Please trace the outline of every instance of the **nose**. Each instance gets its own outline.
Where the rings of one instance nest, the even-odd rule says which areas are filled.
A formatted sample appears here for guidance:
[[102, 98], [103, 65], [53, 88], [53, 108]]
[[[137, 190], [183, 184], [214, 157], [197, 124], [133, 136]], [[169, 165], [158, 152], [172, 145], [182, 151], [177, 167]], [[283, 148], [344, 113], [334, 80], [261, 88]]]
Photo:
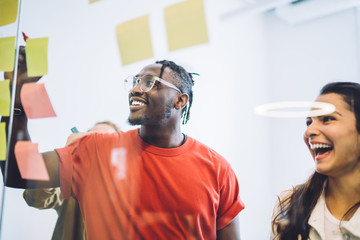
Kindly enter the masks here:
[[140, 79], [137, 79], [136, 82], [135, 86], [132, 88], [130, 92], [132, 93], [130, 94], [137, 95], [144, 93], [141, 89], [140, 86]]
[[304, 138], [310, 139], [309, 138], [319, 135], [320, 131], [318, 121], [314, 120], [307, 126], [307, 127], [306, 131], [305, 129]]

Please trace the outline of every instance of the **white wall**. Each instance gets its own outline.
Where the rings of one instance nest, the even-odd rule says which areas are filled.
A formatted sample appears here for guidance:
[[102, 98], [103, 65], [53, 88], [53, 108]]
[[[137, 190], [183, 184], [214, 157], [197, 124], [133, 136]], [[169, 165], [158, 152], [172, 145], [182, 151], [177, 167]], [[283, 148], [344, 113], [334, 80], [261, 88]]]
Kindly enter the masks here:
[[[359, 70], [357, 24], [357, 13], [355, 8], [347, 10], [309, 22], [305, 22], [294, 26], [285, 24], [273, 16], [268, 28], [269, 34], [269, 64], [271, 84], [269, 88], [270, 97], [271, 101], [292, 100], [314, 100], [317, 96], [321, 87], [326, 83], [332, 81], [352, 81], [359, 82]], [[272, 178], [274, 182], [274, 189], [278, 191], [297, 182], [303, 181], [313, 169], [311, 157], [306, 148], [301, 137], [305, 129], [305, 119], [287, 120], [273, 119], [271, 123], [271, 136], [276, 136], [271, 143], [273, 162]], [[274, 169], [287, 169], [282, 174]]]
[[[247, 206], [241, 214], [241, 239], [265, 239], [269, 237], [271, 211], [277, 194], [282, 190], [305, 180], [312, 170], [312, 162], [302, 141], [302, 133], [304, 129], [304, 119], [271, 119], [254, 115], [253, 107], [271, 101], [294, 100], [313, 100], [324, 83], [336, 79], [358, 81], [358, 47], [356, 10], [352, 9], [295, 25], [291, 25], [277, 18], [272, 11], [250, 15], [240, 15], [225, 19], [220, 17], [241, 3], [234, 0], [204, 0], [209, 36], [209, 43], [172, 52], [168, 52], [162, 12], [163, 7], [177, 1], [156, 0], [151, 2], [142, 0], [128, 1], [105, 0], [89, 5], [86, 0], [80, 1], [67, 0], [57, 1], [33, 0], [23, 2], [22, 30], [32, 37], [49, 37], [49, 74], [42, 78], [57, 114], [57, 118], [30, 121], [31, 141], [40, 143], [40, 152], [63, 146], [70, 128], [75, 126], [84, 131], [97, 121], [110, 120], [119, 123], [123, 129], [129, 129], [125, 121], [128, 113], [126, 93], [122, 89], [122, 80], [125, 76], [136, 73], [145, 65], [159, 59], [173, 60], [193, 72], [202, 74], [195, 81], [194, 102], [189, 123], [183, 127], [183, 131], [210, 146], [227, 158], [233, 167], [239, 179], [241, 196]], [[56, 219], [55, 210], [38, 210], [27, 207], [22, 198], [22, 190], [6, 188], [4, 223], [1, 239], [50, 239]], [[114, 33], [116, 24], [149, 13], [155, 58], [122, 67]], [[14, 35], [12, 26], [0, 29], [0, 37]]]

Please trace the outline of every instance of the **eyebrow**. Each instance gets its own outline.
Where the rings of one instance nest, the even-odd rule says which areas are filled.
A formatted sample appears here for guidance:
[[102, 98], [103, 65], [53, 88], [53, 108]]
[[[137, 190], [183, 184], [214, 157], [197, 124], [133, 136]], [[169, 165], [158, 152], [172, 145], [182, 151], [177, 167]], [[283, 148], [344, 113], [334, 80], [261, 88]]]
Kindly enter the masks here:
[[[150, 74], [146, 74], [142, 76], [152, 76], [156, 77], [158, 76]], [[135, 77], [139, 77], [140, 75], [141, 74], [136, 74]]]
[[[332, 112], [334, 113], [329, 113], [332, 114], [334, 114], [335, 113], [339, 115], [339, 116], [343, 116], [343, 115], [336, 111]], [[313, 116], [316, 117], [320, 117], [324, 116], [329, 115], [329, 114], [322, 114], [324, 115]], [[307, 119], [307, 120], [311, 118], [313, 118], [309, 116], [305, 118]]]
[[343, 116], [343, 115], [336, 111], [333, 113], [336, 113], [341, 116]]

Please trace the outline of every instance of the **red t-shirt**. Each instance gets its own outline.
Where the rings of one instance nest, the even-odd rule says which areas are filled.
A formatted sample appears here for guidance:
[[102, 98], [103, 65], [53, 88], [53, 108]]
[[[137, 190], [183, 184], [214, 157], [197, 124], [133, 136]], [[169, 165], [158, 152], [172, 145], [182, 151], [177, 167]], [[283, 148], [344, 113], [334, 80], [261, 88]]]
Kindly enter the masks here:
[[102, 134], [96, 133], [86, 136], [64, 148], [56, 149], [60, 157], [60, 180], [61, 190], [64, 198], [71, 196], [78, 200], [84, 218], [88, 239], [216, 239], [216, 231], [223, 228], [231, 222], [244, 207], [239, 195], [239, 189], [236, 177], [228, 162], [216, 152], [203, 144], [190, 137], [180, 147], [167, 149], [155, 147], [144, 142], [139, 136], [136, 130], [115, 134]]

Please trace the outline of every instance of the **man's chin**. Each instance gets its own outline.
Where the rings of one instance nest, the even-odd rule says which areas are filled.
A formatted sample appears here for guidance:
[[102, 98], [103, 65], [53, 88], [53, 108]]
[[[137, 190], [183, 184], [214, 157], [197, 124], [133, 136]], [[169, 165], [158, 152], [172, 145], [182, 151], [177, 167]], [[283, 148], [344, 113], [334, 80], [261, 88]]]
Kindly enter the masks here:
[[143, 119], [138, 119], [130, 118], [129, 116], [128, 121], [128, 123], [133, 126], [140, 125], [144, 124], [143, 123]]

